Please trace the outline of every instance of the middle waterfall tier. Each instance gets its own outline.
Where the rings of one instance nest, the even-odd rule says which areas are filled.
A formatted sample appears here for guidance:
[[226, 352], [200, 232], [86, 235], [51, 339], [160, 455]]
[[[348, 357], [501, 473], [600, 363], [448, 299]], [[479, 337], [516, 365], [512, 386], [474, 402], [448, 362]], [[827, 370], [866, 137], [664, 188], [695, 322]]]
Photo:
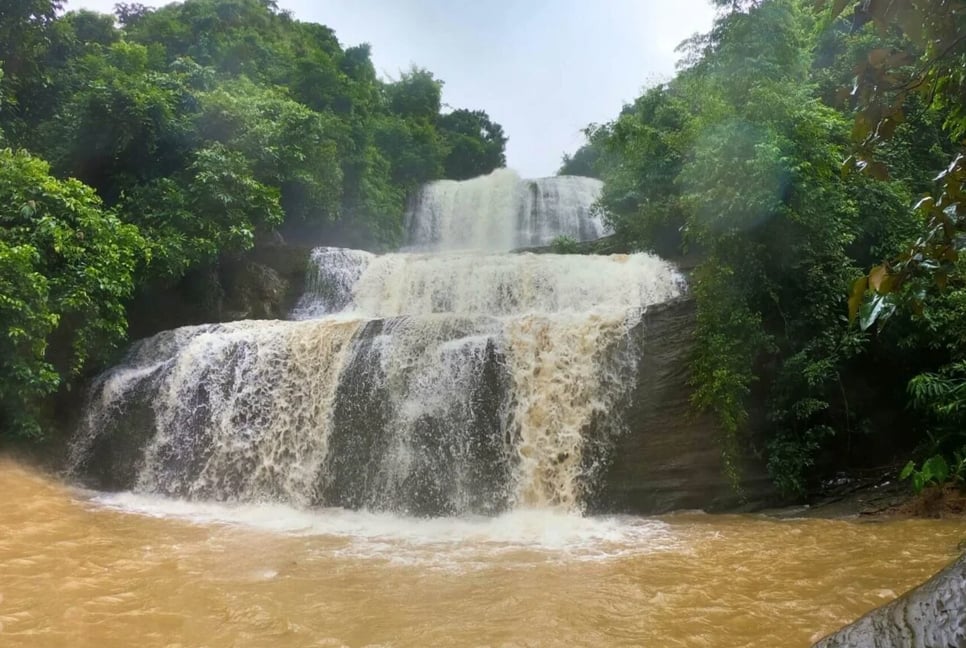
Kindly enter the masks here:
[[644, 308], [677, 297], [684, 289], [683, 279], [669, 264], [647, 254], [601, 257], [520, 254], [373, 255], [355, 250], [322, 247], [313, 253], [314, 269], [293, 321], [252, 321], [188, 327], [166, 332], [135, 344], [121, 364], [100, 376], [92, 388], [83, 426], [72, 447], [72, 470], [89, 485], [191, 498], [236, 501], [282, 501], [300, 505], [340, 506], [418, 515], [493, 514], [513, 507], [544, 506], [578, 509], [592, 481], [608, 436], [620, 432], [619, 408], [636, 383], [637, 360], [645, 352], [636, 334]]
[[634, 314], [635, 310], [673, 298], [683, 290], [683, 279], [672, 266], [658, 257], [648, 254], [597, 256], [543, 254], [492, 254], [471, 252], [436, 254], [388, 254], [379, 256], [363, 251], [326, 247], [314, 250], [306, 290], [293, 315], [294, 319], [308, 319], [336, 313], [354, 313], [369, 317], [385, 317], [442, 313], [503, 317], [537, 313], [585, 312]]

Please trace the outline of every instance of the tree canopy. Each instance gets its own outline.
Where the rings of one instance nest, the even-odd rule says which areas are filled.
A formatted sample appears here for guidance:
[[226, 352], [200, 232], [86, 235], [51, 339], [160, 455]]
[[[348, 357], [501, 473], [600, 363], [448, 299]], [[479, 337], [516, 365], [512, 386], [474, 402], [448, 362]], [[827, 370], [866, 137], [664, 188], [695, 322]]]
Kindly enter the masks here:
[[7, 334], [0, 342], [4, 363], [0, 373], [0, 433], [37, 434], [44, 397], [97, 366], [124, 337], [131, 294], [157, 283], [175, 282], [190, 272], [251, 249], [260, 235], [295, 228], [325, 242], [328, 231], [351, 231], [353, 240], [372, 249], [388, 249], [400, 244], [407, 196], [425, 181], [487, 173], [504, 164], [505, 135], [483, 110], [442, 110], [441, 82], [428, 69], [412, 68], [393, 81], [377, 78], [367, 44], [345, 48], [327, 26], [297, 21], [271, 0], [188, 0], [152, 10], [136, 3], [118, 3], [114, 16], [71, 10], [69, 3], [51, 0], [11, 0], [0, 5], [0, 147], [0, 213], [0, 319]]
[[[964, 134], [965, 10], [961, 2], [892, 3], [844, 0], [817, 4], [809, 0], [719, 1], [719, 14], [711, 30], [682, 44], [683, 66], [671, 81], [649, 88], [613, 121], [587, 128], [588, 144], [565, 160], [561, 172], [594, 174], [606, 182], [601, 205], [625, 246], [697, 259], [691, 281], [698, 308], [696, 350], [692, 363], [695, 406], [715, 413], [722, 427], [725, 456], [733, 460], [741, 444], [767, 456], [772, 477], [788, 493], [802, 493], [824, 477], [816, 466], [890, 462], [916, 449], [923, 454], [966, 455], [960, 408], [964, 395], [962, 298], [966, 293], [958, 251], [963, 245], [961, 208]], [[892, 313], [888, 328], [872, 325]]]

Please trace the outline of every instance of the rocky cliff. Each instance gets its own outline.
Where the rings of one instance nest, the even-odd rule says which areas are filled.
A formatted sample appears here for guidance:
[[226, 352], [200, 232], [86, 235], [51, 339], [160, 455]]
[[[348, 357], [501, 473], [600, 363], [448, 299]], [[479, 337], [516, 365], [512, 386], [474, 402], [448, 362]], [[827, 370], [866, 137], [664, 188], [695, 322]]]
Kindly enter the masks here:
[[693, 413], [689, 400], [691, 395], [689, 361], [693, 340], [695, 305], [689, 298], [649, 308], [633, 332], [641, 350], [637, 384], [624, 413], [624, 430], [612, 439], [613, 445], [592, 500], [592, 509], [604, 511], [658, 513], [678, 509], [700, 509], [715, 511], [759, 508], [774, 502], [776, 495], [761, 461], [751, 456], [740, 457], [740, 494], [736, 492], [726, 474], [716, 424], [710, 415]]

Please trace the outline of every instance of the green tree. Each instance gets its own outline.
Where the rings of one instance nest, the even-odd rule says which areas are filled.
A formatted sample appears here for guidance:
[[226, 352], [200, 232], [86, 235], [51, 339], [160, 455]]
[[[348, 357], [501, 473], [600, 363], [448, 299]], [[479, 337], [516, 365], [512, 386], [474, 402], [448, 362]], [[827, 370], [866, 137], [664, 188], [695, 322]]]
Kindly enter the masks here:
[[59, 173], [76, 177], [95, 188], [106, 202], [112, 205], [126, 188], [158, 175], [163, 175], [178, 167], [187, 153], [189, 125], [183, 106], [192, 105], [192, 94], [183, 75], [152, 71], [148, 48], [120, 41], [103, 52], [84, 56], [71, 66], [71, 76], [86, 81], [77, 84], [79, 88], [59, 109], [54, 117], [40, 129], [47, 135], [40, 146]]
[[602, 152], [598, 160], [598, 167], [607, 183], [602, 201], [607, 217], [617, 236], [635, 247], [650, 249], [667, 256], [679, 255], [682, 251], [685, 214], [678, 178], [686, 158], [693, 147], [692, 132], [687, 128], [696, 111], [688, 99], [689, 88], [686, 83], [679, 82], [651, 88], [632, 104], [625, 107], [620, 116], [614, 123], [590, 131], [591, 145]]
[[851, 318], [857, 317], [861, 300], [868, 296], [868, 310], [877, 316], [893, 312], [896, 304], [911, 295], [916, 309], [921, 308], [918, 294], [931, 282], [942, 290], [956, 271], [965, 227], [961, 197], [966, 179], [966, 160], [961, 151], [966, 142], [966, 42], [966, 4], [961, 1], [931, 0], [912, 3], [860, 3], [849, 0], [835, 2], [828, 13], [828, 20], [834, 20], [850, 8], [854, 30], [875, 28], [878, 33], [898, 35], [889, 46], [870, 49], [855, 65], [855, 80], [850, 99], [856, 107], [852, 134], [854, 154], [846, 160], [846, 169], [854, 169], [878, 179], [890, 177], [890, 159], [880, 159], [885, 145], [899, 134], [910, 116], [929, 108], [942, 114], [944, 128], [956, 146], [945, 169], [938, 169], [939, 193], [918, 200], [915, 209], [923, 221], [922, 233], [897, 256], [876, 267], [854, 284], [850, 304]]
[[283, 218], [279, 191], [256, 180], [249, 162], [242, 154], [230, 150], [217, 142], [209, 147], [195, 151], [191, 165], [183, 172], [138, 186], [123, 197], [118, 208], [145, 233], [150, 253], [149, 273], [161, 277], [178, 278], [193, 266], [216, 260], [220, 254], [247, 250], [253, 247], [257, 227], [277, 225]]
[[[841, 57], [853, 67], [854, 81], [839, 93], [853, 110], [852, 153], [843, 166], [847, 172], [859, 172], [881, 182], [897, 178], [906, 179], [917, 200], [913, 209], [917, 227], [905, 233], [903, 244], [862, 265], [873, 269], [854, 282], [849, 299], [849, 314], [864, 330], [891, 320], [890, 328], [904, 332], [903, 348], [924, 350], [931, 355], [932, 366], [915, 363], [922, 371], [908, 381], [910, 404], [926, 414], [928, 441], [920, 445], [923, 455], [930, 455], [918, 472], [911, 461], [903, 474], [915, 476], [920, 486], [929, 466], [958, 466], [951, 473], [943, 469], [941, 479], [957, 476], [966, 466], [966, 437], [962, 433], [961, 403], [966, 383], [961, 364], [966, 357], [962, 337], [966, 276], [961, 256], [965, 234], [962, 193], [966, 184], [966, 72], [966, 2], [927, 1], [906, 3], [833, 2], [824, 15], [831, 24], [851, 23], [851, 32], [873, 46], [847, 52]], [[916, 166], [927, 175], [915, 183]]]
[[389, 115], [373, 121], [374, 142], [389, 164], [392, 181], [410, 192], [423, 183], [443, 177], [443, 161], [445, 146], [438, 133], [432, 125], [424, 121], [410, 121], [393, 115]]
[[339, 214], [343, 178], [340, 163], [340, 148], [346, 147], [346, 126], [332, 115], [313, 111], [273, 90], [259, 87], [247, 81], [237, 81], [221, 85], [212, 91], [200, 96], [200, 113], [193, 127], [199, 139], [220, 142], [249, 160], [258, 181], [280, 189], [288, 218], [334, 220]]
[[23, 120], [31, 109], [29, 87], [50, 83], [50, 79], [41, 63], [51, 36], [52, 26], [63, 3], [57, 0], [9, 0], [0, 5], [0, 68], [4, 73], [1, 81], [6, 106], [4, 112], [0, 114], [0, 125], [11, 134], [19, 134], [24, 128]]
[[[818, 64], [814, 56], [819, 38], [851, 39], [848, 29], [828, 37], [803, 1], [772, 0], [765, 2], [726, 2], [711, 31], [685, 43], [685, 66], [672, 81], [649, 89], [613, 122], [590, 129], [590, 143], [598, 153], [594, 165], [606, 183], [601, 201], [619, 239], [628, 247], [654, 250], [665, 255], [690, 254], [699, 260], [691, 278], [698, 309], [695, 353], [692, 364], [695, 406], [716, 414], [723, 434], [723, 450], [736, 478], [735, 457], [740, 446], [750, 443], [766, 454], [773, 479], [787, 493], [802, 493], [815, 476], [814, 465], [822, 453], [836, 447], [849, 448], [852, 434], [861, 434], [876, 408], [865, 401], [857, 408], [850, 379], [858, 365], [887, 354], [891, 340], [874, 340], [845, 324], [841, 306], [853, 273], [882, 251], [894, 251], [916, 222], [903, 206], [921, 175], [903, 151], [895, 151], [910, 176], [881, 184], [859, 175], [841, 176], [840, 165], [849, 148], [849, 117], [821, 100], [847, 68]], [[928, 117], [923, 117], [907, 135], [920, 161], [929, 155]], [[748, 436], [751, 419], [763, 421], [755, 437]]]
[[38, 435], [41, 429], [38, 415], [43, 397], [53, 392], [61, 382], [77, 377], [89, 365], [105, 358], [111, 349], [124, 339], [126, 324], [124, 302], [133, 293], [135, 268], [142, 253], [143, 241], [135, 227], [121, 223], [113, 214], [104, 211], [94, 191], [75, 180], [60, 181], [52, 177], [46, 163], [24, 152], [0, 149], [0, 319], [5, 333], [0, 345], [4, 361], [0, 374], [0, 428], [19, 435]]
[[435, 122], [441, 108], [441, 93], [443, 83], [435, 78], [431, 71], [415, 67], [402, 74], [399, 80], [386, 86], [385, 91], [389, 110], [393, 114], [406, 119], [419, 120], [426, 122]]
[[598, 178], [602, 177], [606, 153], [603, 149], [606, 141], [606, 130], [595, 124], [591, 124], [583, 131], [588, 141], [572, 155], [564, 154], [557, 174]]
[[454, 179], [466, 179], [489, 173], [497, 168], [504, 167], [506, 163], [504, 151], [507, 140], [500, 125], [492, 122], [486, 112], [458, 109], [439, 117], [438, 126], [448, 151], [443, 162], [444, 176]]

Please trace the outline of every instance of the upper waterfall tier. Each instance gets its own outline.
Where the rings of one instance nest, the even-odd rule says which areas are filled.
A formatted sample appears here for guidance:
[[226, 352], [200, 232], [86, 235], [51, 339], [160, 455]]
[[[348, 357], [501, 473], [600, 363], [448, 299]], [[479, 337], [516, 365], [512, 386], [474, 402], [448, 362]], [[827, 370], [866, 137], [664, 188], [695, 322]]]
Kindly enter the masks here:
[[584, 177], [563, 176], [524, 181], [512, 170], [499, 169], [488, 175], [464, 181], [441, 180], [425, 185], [413, 199], [407, 219], [408, 243], [412, 249], [430, 251], [446, 251], [471, 249], [498, 252], [521, 248], [547, 245], [562, 235], [581, 241], [593, 240], [610, 233], [594, 206], [603, 186], [599, 180]]

